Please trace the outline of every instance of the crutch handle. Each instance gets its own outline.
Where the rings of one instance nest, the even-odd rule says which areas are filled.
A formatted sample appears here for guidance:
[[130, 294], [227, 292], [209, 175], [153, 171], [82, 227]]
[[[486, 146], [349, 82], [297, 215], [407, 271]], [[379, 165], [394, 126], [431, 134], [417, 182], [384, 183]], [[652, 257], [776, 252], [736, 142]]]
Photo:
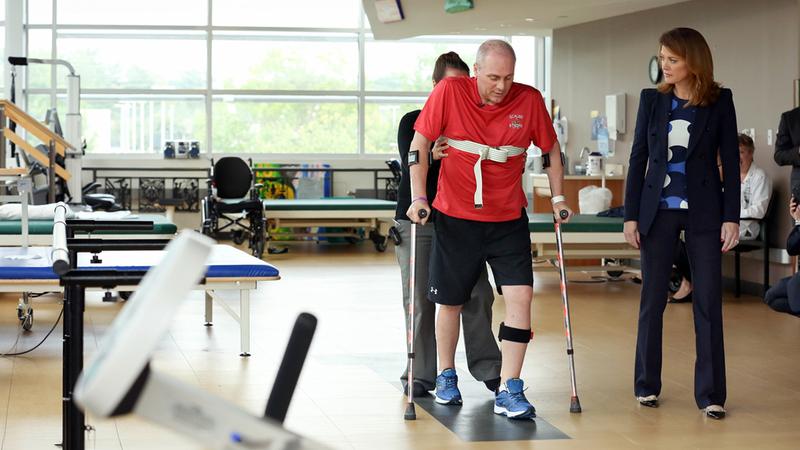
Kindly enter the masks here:
[[563, 209], [559, 211], [559, 215], [561, 219], [567, 219], [569, 216], [569, 212], [567, 211], [569, 210]]
[[423, 219], [427, 217], [428, 213], [429, 212], [425, 209], [422, 209], [418, 211], [418, 217], [421, 219]]

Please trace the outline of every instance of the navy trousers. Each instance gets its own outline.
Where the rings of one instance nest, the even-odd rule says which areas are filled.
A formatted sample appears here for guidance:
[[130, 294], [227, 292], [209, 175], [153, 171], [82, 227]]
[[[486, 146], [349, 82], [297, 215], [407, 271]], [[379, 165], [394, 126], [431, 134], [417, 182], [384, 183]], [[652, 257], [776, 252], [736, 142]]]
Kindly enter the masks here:
[[663, 314], [667, 304], [668, 286], [676, 246], [681, 230], [685, 230], [686, 246], [693, 283], [693, 308], [696, 342], [695, 385], [695, 398], [697, 405], [701, 409], [713, 404], [724, 405], [726, 398], [726, 390], [721, 291], [721, 244], [719, 231], [694, 233], [688, 228], [688, 211], [660, 210], [648, 234], [641, 237], [642, 287], [635, 364], [635, 375], [634, 390], [636, 396], [660, 395], [661, 386]]

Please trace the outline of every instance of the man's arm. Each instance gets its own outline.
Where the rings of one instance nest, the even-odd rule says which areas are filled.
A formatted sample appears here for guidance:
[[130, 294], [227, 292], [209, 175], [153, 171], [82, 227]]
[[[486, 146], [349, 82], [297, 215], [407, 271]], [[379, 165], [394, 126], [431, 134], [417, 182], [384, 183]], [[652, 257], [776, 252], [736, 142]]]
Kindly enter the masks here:
[[789, 120], [790, 118], [788, 113], [782, 113], [780, 122], [776, 139], [774, 157], [775, 162], [779, 165], [784, 166], [788, 165], [793, 166], [800, 166], [800, 143], [796, 142], [792, 142], [791, 135], [789, 129], [790, 125]]
[[562, 197], [561, 201], [556, 201], [553, 205], [553, 210], [556, 217], [559, 222], [565, 222], [570, 218], [562, 219], [559, 215], [560, 211], [564, 210], [568, 211], [569, 215], [573, 214], [563, 198], [563, 185], [564, 171], [563, 162], [561, 156], [560, 142], [556, 141], [548, 154], [550, 163], [546, 169], [552, 198]]
[[[430, 213], [430, 208], [426, 194], [426, 183], [429, 166], [429, 150], [432, 142], [419, 132], [415, 132], [414, 137], [410, 146], [410, 153], [415, 151], [418, 152], [417, 164], [409, 165], [409, 170], [411, 186], [411, 203], [407, 215], [412, 222], [419, 223], [424, 225], [427, 221]], [[419, 217], [419, 210], [426, 210], [426, 217], [422, 218]]]
[[750, 202], [749, 206], [741, 209], [740, 218], [745, 219], [755, 219], [759, 220], [763, 219], [766, 214], [770, 202], [771, 192], [772, 191], [771, 180], [765, 175], [755, 180], [752, 186]]

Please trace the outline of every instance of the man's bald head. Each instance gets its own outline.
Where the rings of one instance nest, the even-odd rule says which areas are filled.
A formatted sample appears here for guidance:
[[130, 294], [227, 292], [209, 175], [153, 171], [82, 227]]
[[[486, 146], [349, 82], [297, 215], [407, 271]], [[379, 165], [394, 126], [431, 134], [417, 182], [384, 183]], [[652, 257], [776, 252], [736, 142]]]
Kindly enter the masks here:
[[496, 39], [488, 40], [481, 44], [477, 52], [475, 64], [479, 67], [481, 67], [490, 53], [494, 53], [502, 57], [510, 57], [515, 64], [516, 60], [516, 55], [511, 45], [507, 41]]
[[516, 58], [514, 50], [507, 42], [500, 40], [489, 40], [482, 43], [478, 50], [474, 67], [474, 72], [477, 80], [478, 90], [484, 104], [497, 104], [503, 101], [513, 83]]

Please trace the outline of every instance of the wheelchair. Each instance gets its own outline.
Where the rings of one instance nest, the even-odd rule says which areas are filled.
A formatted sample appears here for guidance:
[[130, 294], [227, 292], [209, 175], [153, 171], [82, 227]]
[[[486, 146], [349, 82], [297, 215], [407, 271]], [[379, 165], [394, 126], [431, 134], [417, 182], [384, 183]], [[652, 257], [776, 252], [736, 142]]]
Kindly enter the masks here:
[[213, 164], [211, 177], [208, 182], [208, 195], [201, 200], [202, 233], [215, 239], [231, 239], [238, 245], [246, 241], [253, 256], [261, 259], [265, 246], [265, 221], [262, 202], [258, 195], [262, 184], [254, 184], [254, 178], [250, 165], [238, 157], [223, 157]]

